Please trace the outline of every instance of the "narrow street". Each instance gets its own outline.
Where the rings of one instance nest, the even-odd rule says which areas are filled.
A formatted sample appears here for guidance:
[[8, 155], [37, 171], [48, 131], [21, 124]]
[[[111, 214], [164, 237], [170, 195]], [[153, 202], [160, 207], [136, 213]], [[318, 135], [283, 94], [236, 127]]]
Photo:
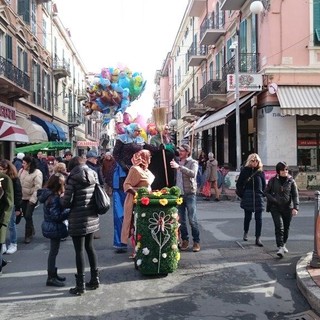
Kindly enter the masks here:
[[0, 279], [1, 286], [0, 299], [1, 306], [0, 315], [2, 320], [14, 320], [18, 319], [35, 320], [52, 319], [56, 320], [115, 319], [215, 319], [244, 319], [249, 320], [280, 319], [309, 319], [296, 316], [310, 311], [310, 307], [296, 286], [295, 266], [300, 257], [313, 250], [313, 216], [314, 202], [302, 203], [299, 215], [293, 221], [288, 245], [289, 253], [282, 259], [277, 258], [274, 237], [273, 223], [269, 214], [264, 214], [262, 240], [265, 246], [261, 248], [254, 245], [254, 221], [252, 221], [248, 242], [242, 241], [243, 212], [239, 207], [239, 202], [228, 201], [214, 202], [206, 202], [199, 200], [198, 205], [198, 214], [201, 227], [201, 249], [200, 253], [182, 252], [179, 270], [165, 277], [148, 277], [135, 270], [133, 262], [128, 258], [128, 254], [115, 254], [112, 248], [112, 213], [101, 217], [101, 239], [96, 240], [96, 244], [101, 272], [101, 287], [80, 297], [71, 296], [68, 292], [69, 288], [74, 285], [75, 262], [72, 242], [70, 238], [62, 243], [57, 264], [60, 273], [67, 276], [66, 287], [60, 288], [46, 287], [46, 263], [49, 242], [41, 235], [40, 227], [42, 219], [41, 206], [35, 211], [36, 237], [29, 246], [22, 243], [23, 220], [19, 226], [20, 243], [16, 254], [4, 256], [9, 262]]

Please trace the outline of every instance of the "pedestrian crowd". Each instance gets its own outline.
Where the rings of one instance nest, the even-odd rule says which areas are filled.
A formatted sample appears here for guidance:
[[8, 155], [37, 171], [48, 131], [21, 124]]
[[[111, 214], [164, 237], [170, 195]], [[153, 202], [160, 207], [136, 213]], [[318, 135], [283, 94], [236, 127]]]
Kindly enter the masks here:
[[[97, 213], [94, 194], [96, 184], [104, 186], [107, 195], [112, 198], [113, 216], [113, 246], [116, 253], [125, 253], [131, 250], [130, 258], [135, 258], [134, 212], [135, 196], [139, 188], [143, 187], [150, 191], [176, 186], [181, 190], [182, 203], [177, 206], [179, 217], [179, 234], [178, 239], [180, 252], [189, 250], [191, 242], [192, 252], [200, 252], [200, 232], [197, 217], [197, 195], [204, 194], [204, 200], [209, 201], [214, 193], [214, 200], [218, 202], [220, 198], [223, 174], [213, 153], [202, 152], [197, 160], [192, 158], [192, 147], [188, 144], [174, 145], [171, 140], [170, 130], [167, 125], [147, 142], [141, 136], [141, 127], [136, 123], [132, 123], [126, 127], [125, 133], [118, 136], [113, 150], [99, 156], [96, 150], [89, 150], [85, 156], [75, 156], [69, 151], [65, 152], [64, 157], [47, 156], [40, 151], [34, 156], [18, 153], [12, 162], [6, 159], [0, 160], [0, 274], [7, 263], [3, 255], [15, 253], [18, 249], [17, 225], [24, 221], [24, 243], [29, 244], [35, 235], [36, 229], [33, 223], [33, 212], [40, 202], [43, 208], [42, 235], [50, 240], [50, 247], [47, 260], [47, 286], [63, 287], [67, 278], [57, 274], [56, 258], [59, 252], [61, 241], [71, 236], [75, 254], [75, 287], [69, 290], [70, 294], [81, 295], [87, 290], [95, 290], [100, 286], [98, 261], [98, 257], [94, 247], [94, 239], [99, 238], [99, 217]], [[255, 246], [264, 247], [261, 240], [262, 226], [262, 214], [265, 210], [270, 213], [274, 222], [277, 254], [281, 258], [288, 252], [287, 244], [291, 220], [299, 211], [299, 198], [297, 186], [294, 179], [288, 172], [289, 168], [285, 162], [279, 162], [276, 166], [276, 175], [266, 182], [262, 161], [257, 153], [253, 153], [248, 156], [236, 182], [236, 192], [240, 200], [240, 206], [244, 210], [243, 241], [249, 241], [249, 228], [253, 215], [255, 220]], [[90, 266], [90, 281], [85, 281], [85, 252]]]

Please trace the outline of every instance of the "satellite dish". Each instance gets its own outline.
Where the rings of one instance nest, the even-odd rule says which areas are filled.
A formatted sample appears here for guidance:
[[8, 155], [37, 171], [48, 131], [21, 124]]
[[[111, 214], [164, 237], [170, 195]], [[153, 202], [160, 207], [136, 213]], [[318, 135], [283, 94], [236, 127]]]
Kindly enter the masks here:
[[274, 94], [276, 93], [278, 89], [278, 85], [276, 83], [272, 83], [268, 85], [268, 91], [270, 94]]

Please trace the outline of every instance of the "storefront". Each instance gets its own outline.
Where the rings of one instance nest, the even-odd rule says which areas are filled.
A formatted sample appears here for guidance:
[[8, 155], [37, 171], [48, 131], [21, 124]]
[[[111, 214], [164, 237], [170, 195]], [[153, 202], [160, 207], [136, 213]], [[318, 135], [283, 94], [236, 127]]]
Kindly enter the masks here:
[[11, 160], [14, 158], [14, 153], [15, 143], [29, 143], [29, 138], [25, 130], [20, 126], [16, 122], [16, 110], [12, 107], [3, 103], [0, 103], [0, 154], [1, 158], [5, 158]]

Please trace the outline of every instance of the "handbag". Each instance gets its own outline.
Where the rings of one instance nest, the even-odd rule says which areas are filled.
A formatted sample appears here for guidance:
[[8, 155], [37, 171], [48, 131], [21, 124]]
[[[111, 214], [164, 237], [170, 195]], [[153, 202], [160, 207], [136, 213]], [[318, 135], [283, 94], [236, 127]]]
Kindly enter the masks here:
[[210, 197], [211, 195], [211, 183], [208, 181], [207, 180], [204, 184], [203, 189], [202, 187], [202, 191], [201, 193], [206, 197]]
[[238, 189], [238, 187], [235, 191], [236, 195], [240, 198], [244, 197], [243, 196], [246, 185], [254, 176], [258, 171], [255, 171], [245, 182], [242, 188], [243, 189]]
[[94, 195], [95, 204], [98, 214], [101, 215], [106, 214], [110, 207], [110, 199], [109, 197], [102, 186], [99, 184], [97, 183], [95, 184]]

